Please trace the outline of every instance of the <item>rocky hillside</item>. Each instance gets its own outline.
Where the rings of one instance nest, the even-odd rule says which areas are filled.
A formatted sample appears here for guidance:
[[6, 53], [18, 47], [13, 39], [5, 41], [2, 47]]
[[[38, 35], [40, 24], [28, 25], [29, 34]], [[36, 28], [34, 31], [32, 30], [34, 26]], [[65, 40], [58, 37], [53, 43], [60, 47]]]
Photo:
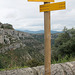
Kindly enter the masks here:
[[[0, 53], [3, 53], [9, 50], [13, 49], [14, 50], [21, 47], [31, 46], [31, 47], [41, 50], [39, 49], [43, 49], [44, 45], [44, 34], [30, 34], [25, 32], [17, 31], [13, 29], [12, 25], [8, 24], [4, 24], [0, 23]], [[59, 35], [57, 34], [52, 35], [54, 34], [51, 35], [52, 39], [54, 39]], [[9, 29], [6, 27], [11, 27]]]
[[40, 50], [44, 48], [43, 44], [35, 39], [34, 38], [33, 36], [29, 34], [24, 32], [16, 31], [13, 29], [11, 29], [3, 28], [1, 26], [0, 31], [0, 64], [1, 62], [0, 67], [3, 68], [6, 66], [4, 65], [8, 65], [5, 67], [11, 67], [11, 65], [15, 65], [13, 66], [17, 65], [22, 66], [26, 65], [26, 61], [27, 62], [30, 60], [35, 59], [36, 60], [37, 59], [39, 61], [43, 61], [43, 56], [40, 52]]
[[[43, 63], [44, 59], [44, 34], [30, 34], [25, 32], [17, 31], [14, 29], [13, 29], [12, 25], [8, 24], [4, 24], [0, 23], [0, 63], [2, 64], [1, 66], [2, 68], [6, 66], [4, 65], [7, 64], [6, 68], [7, 67], [10, 67], [14, 65], [15, 67], [15, 65], [19, 66], [18, 65], [22, 66], [26, 65], [26, 64], [29, 60], [33, 60], [33, 59], [38, 61], [42, 63]], [[55, 34], [53, 35], [52, 33], [52, 37], [51, 35], [52, 39], [53, 39], [57, 37], [57, 35]]]
[[[15, 67], [19, 66], [17, 67], [32, 66], [30, 67], [40, 65], [44, 64], [44, 34], [30, 34], [25, 32], [17, 31], [13, 28], [11, 24], [4, 24], [0, 23], [0, 69], [11, 68], [11, 67]], [[75, 41], [74, 43], [75, 39], [75, 29], [72, 29], [64, 31], [64, 33], [61, 33], [51, 34], [52, 51], [52, 63], [58, 63], [71, 60], [73, 59], [74, 60], [73, 58], [75, 58], [75, 52], [74, 54], [75, 48]], [[70, 43], [70, 47], [69, 45]], [[74, 56], [71, 56], [72, 55]]]

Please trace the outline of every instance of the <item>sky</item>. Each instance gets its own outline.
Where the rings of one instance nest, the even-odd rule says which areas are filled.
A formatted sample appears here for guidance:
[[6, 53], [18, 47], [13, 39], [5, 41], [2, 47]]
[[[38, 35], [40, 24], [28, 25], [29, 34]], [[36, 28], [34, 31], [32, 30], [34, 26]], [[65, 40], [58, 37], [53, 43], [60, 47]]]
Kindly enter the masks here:
[[[26, 30], [35, 31], [44, 30], [44, 12], [40, 12], [39, 10], [40, 10], [39, 6], [43, 4], [43, 2], [29, 2], [26, 0], [0, 0], [0, 22], [5, 23], [7, 23], [12, 24], [15, 29]], [[66, 10], [63, 10], [51, 11], [51, 30], [58, 31], [62, 31], [65, 26], [69, 29], [74, 27], [75, 29], [75, 0], [55, 0], [55, 2], [59, 2], [66, 1]]]

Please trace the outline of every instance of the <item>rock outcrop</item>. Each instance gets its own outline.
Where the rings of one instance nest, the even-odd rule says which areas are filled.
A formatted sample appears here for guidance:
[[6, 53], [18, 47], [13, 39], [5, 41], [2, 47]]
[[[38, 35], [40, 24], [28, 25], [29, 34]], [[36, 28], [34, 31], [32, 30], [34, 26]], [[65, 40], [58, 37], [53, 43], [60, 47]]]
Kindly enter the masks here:
[[[1, 54], [0, 58], [4, 59], [0, 61], [0, 62], [4, 64], [2, 64], [5, 68], [5, 64], [6, 66], [10, 67], [11, 63], [12, 60], [15, 64], [17, 64], [19, 66], [17, 63], [21, 64], [20, 65], [24, 64], [23, 65], [28, 62], [28, 61], [34, 59], [32, 58], [39, 60], [41, 60], [41, 58], [43, 62], [43, 58], [44, 56], [40, 53], [40, 49], [41, 51], [44, 47], [43, 43], [42, 43], [36, 39], [35, 40], [35, 36], [34, 38], [33, 35], [29, 33], [18, 31], [16, 31], [16, 30], [12, 28], [13, 29], [9, 28], [6, 28], [10, 26], [10, 24], [4, 24], [0, 23], [0, 56]], [[9, 56], [15, 59], [16, 56], [16, 59], [19, 59], [17, 60], [13, 60], [8, 58]], [[6, 64], [5, 62], [7, 62], [7, 65]], [[4, 54], [5, 57], [3, 57]], [[22, 62], [17, 62], [20, 61]], [[16, 63], [14, 62], [16, 61]], [[4, 60], [6, 61], [3, 61]]]
[[[27, 33], [14, 30], [8, 29], [4, 29], [0, 28], [0, 43], [4, 44], [5, 43], [10, 44], [11, 42], [9, 38], [20, 40], [20, 38], [24, 39], [26, 37], [31, 37], [31, 35]], [[14, 39], [14, 41], [15, 41], [15, 40]]]
[[13, 26], [12, 25], [7, 23], [3, 24], [0, 22], [0, 28], [7, 29], [13, 29]]
[[[51, 67], [51, 75], [75, 75], [75, 61], [71, 62], [69, 62], [56, 64], [52, 64]], [[27, 68], [17, 69], [13, 70], [1, 71], [0, 70], [0, 75], [45, 75], [44, 72], [44, 66], [37, 66], [39, 67]]]
[[[16, 48], [20, 48], [20, 46], [26, 47], [25, 46], [24, 42], [23, 44], [24, 41], [23, 41], [26, 37], [27, 38], [31, 37], [32, 39], [32, 36], [31, 35], [27, 33], [14, 30], [8, 29], [4, 29], [0, 28], [0, 43], [4, 45], [6, 45], [1, 48], [0, 49], [0, 53], [4, 53], [5, 51], [10, 50], [13, 48], [16, 49]], [[20, 39], [24, 39], [22, 40]]]

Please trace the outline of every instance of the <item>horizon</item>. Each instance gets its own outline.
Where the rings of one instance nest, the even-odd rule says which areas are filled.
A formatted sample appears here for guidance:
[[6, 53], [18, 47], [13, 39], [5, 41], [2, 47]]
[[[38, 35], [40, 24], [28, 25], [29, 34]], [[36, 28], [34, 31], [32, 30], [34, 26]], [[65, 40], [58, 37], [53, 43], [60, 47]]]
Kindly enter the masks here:
[[[15, 30], [24, 31], [31, 31], [35, 32], [40, 31], [44, 31], [44, 29], [42, 30], [32, 30], [20, 29], [16, 29], [13, 27]], [[52, 31], [62, 32], [64, 28], [61, 30], [52, 30], [51, 28], [51, 32]], [[4, 23], [0, 22], [0, 23], [4, 24], [8, 24], [13, 26], [13, 25], [8, 23]], [[68, 29], [70, 29], [74, 28], [75, 30], [75, 27], [67, 28], [68, 27], [64, 26], [65, 27]]]
[[[14, 30], [26, 31], [31, 31], [35, 32], [40, 31], [45, 31], [43, 30], [36, 30], [38, 31], [30, 30], [24, 30], [20, 29], [16, 29]], [[56, 32], [60, 32], [62, 31], [58, 31]], [[55, 30], [50, 30], [53, 31]]]

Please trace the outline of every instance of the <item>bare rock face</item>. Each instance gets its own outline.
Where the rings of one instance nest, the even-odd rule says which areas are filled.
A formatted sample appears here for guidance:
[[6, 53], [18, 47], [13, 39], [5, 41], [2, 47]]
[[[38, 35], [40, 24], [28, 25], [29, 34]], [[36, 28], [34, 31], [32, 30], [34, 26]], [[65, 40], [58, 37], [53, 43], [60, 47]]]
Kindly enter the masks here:
[[[52, 64], [51, 67], [51, 75], [75, 75], [75, 61], [71, 62], [63, 63], [56, 64]], [[29, 68], [25, 68], [12, 70], [2, 71], [0, 71], [0, 75], [45, 75], [44, 70], [44, 66], [36, 66], [38, 67]], [[47, 72], [49, 72], [48, 70]]]
[[[24, 32], [20, 32], [21, 31], [11, 30], [11, 29], [2, 29], [2, 28], [0, 28], [0, 44], [6, 45], [4, 47], [0, 48], [0, 53], [3, 53], [6, 52], [7, 50], [16, 49], [16, 48], [20, 48], [21, 45], [22, 45], [22, 47], [25, 47], [25, 44], [23, 43], [24, 41], [21, 41], [24, 40], [25, 38], [31, 37], [32, 38], [32, 36], [29, 34]], [[21, 39], [23, 39], [21, 40]], [[7, 46], [8, 45], [8, 46]]]

